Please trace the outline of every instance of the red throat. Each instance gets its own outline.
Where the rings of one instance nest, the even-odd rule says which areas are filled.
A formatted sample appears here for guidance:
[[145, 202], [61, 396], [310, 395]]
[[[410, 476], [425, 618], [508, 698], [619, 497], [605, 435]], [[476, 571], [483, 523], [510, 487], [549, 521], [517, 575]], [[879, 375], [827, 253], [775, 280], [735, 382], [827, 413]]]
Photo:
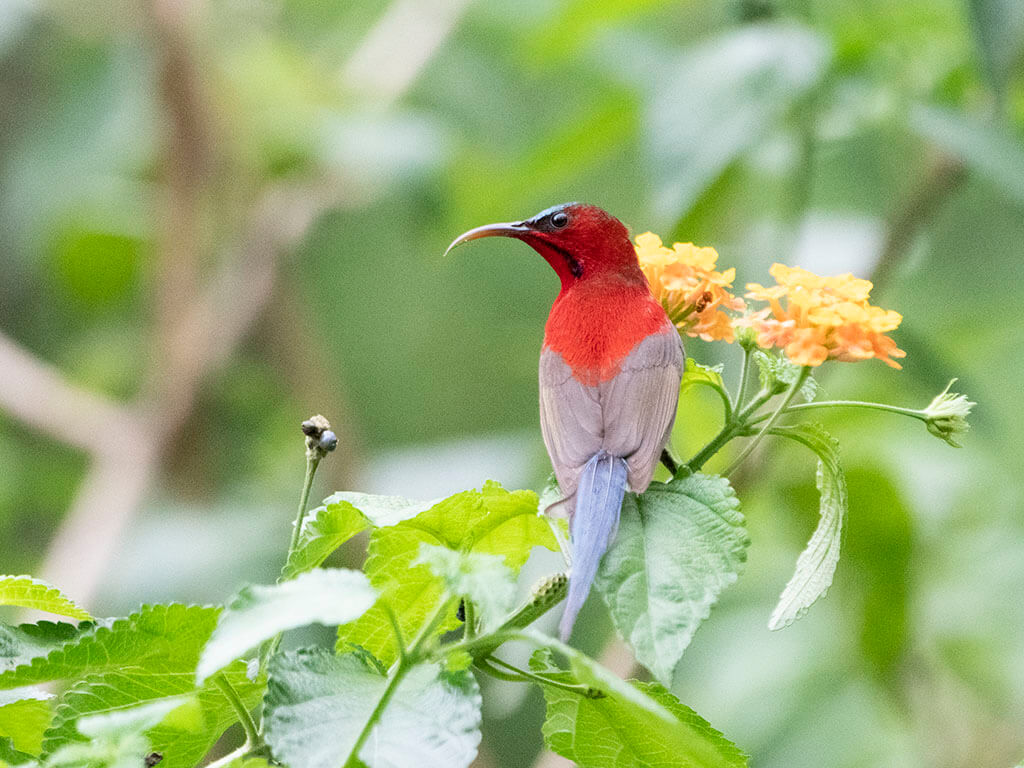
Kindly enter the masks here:
[[674, 331], [659, 303], [654, 300], [646, 284], [610, 275], [601, 279], [584, 280], [561, 292], [553, 305], [546, 325], [544, 347], [560, 354], [571, 369], [575, 378], [587, 386], [594, 386], [612, 378], [619, 373], [622, 361], [637, 344], [650, 335]]

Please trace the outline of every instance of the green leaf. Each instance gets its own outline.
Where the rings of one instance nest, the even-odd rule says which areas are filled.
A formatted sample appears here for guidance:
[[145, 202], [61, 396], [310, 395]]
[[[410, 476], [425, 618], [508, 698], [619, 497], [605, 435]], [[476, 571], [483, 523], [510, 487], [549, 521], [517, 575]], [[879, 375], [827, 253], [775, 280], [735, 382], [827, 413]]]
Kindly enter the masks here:
[[699, 197], [738, 157], [776, 127], [789, 109], [824, 75], [830, 57], [824, 39], [808, 28], [782, 23], [751, 25], [709, 39], [670, 63], [671, 69], [655, 79], [656, 86], [646, 127], [655, 176], [655, 213], [666, 220], [675, 220], [690, 210]]
[[71, 624], [43, 621], [35, 624], [26, 624], [16, 627], [0, 624], [0, 672], [25, 664], [34, 657], [43, 655], [75, 638], [82, 628]]
[[0, 690], [118, 670], [127, 667], [137, 667], [148, 672], [178, 672], [194, 670], [201, 649], [213, 631], [220, 608], [173, 604], [144, 606], [130, 617], [113, 621], [110, 625], [96, 626], [44, 655], [34, 657], [27, 663], [0, 673]]
[[[387, 611], [392, 611], [405, 638], [413, 638], [428, 616], [434, 615], [443, 592], [443, 584], [425, 564], [416, 564], [422, 544], [441, 546], [460, 552], [499, 555], [514, 573], [518, 573], [535, 545], [557, 550], [557, 544], [547, 522], [538, 512], [538, 497], [531, 491], [509, 492], [496, 483], [487, 483], [482, 489], [462, 492], [437, 503], [415, 517], [390, 526], [377, 528], [371, 535], [365, 569], [371, 583], [382, 594], [377, 604], [356, 621], [339, 629], [338, 648], [342, 650], [350, 644], [360, 644], [388, 665], [398, 657], [393, 630]], [[439, 634], [459, 626], [454, 611], [438, 628]]]
[[444, 547], [423, 543], [416, 563], [427, 565], [436, 577], [441, 579], [450, 594], [470, 600], [478, 610], [481, 626], [484, 631], [494, 630], [511, 608], [515, 597], [515, 582], [513, 573], [500, 556], [484, 554], [458, 552]]
[[78, 723], [81, 739], [65, 745], [51, 755], [46, 762], [47, 768], [138, 768], [142, 757], [152, 749], [143, 733], [187, 709], [186, 720], [194, 710], [194, 700], [188, 696], [159, 699], [140, 706], [83, 717]]
[[0, 576], [0, 605], [21, 607], [39, 610], [89, 622], [93, 618], [52, 585], [26, 575], [20, 576]]
[[[64, 695], [55, 715], [53, 727], [47, 731], [44, 746], [44, 754], [53, 754], [67, 746], [83, 740], [78, 723], [96, 713], [132, 713], [142, 704], [156, 703], [185, 696], [194, 696], [196, 707], [193, 717], [169, 719], [147, 728], [149, 749], [163, 753], [162, 768], [191, 768], [201, 760], [228, 727], [237, 721], [235, 709], [212, 680], [195, 690], [191, 666], [180, 671], [147, 672], [128, 667], [123, 670], [107, 672], [76, 683]], [[222, 673], [238, 694], [245, 706], [251, 710], [258, 705], [264, 690], [264, 681], [248, 679], [245, 662], [238, 661], [225, 668]]]
[[675, 668], [700, 623], [706, 618], [722, 590], [734, 582], [745, 561], [749, 541], [736, 497], [726, 478], [697, 474], [663, 483], [652, 483], [643, 495], [626, 494], [617, 535], [603, 559], [594, 583], [606, 602], [617, 630], [635, 651], [636, 656], [661, 682], [670, 683]]
[[685, 364], [685, 370], [681, 381], [680, 392], [684, 392], [691, 387], [700, 385], [709, 386], [720, 391], [725, 391], [724, 383], [721, 376], [722, 366], [718, 365], [713, 367], [705, 366], [697, 362], [692, 358], [687, 358]]
[[685, 368], [680, 387], [680, 395], [684, 394], [691, 388], [697, 386], [706, 386], [715, 391], [722, 401], [726, 414], [731, 414], [732, 406], [730, 397], [725, 388], [721, 375], [722, 365], [711, 367], [701, 365], [691, 358], [686, 358]]
[[40, 689], [27, 688], [0, 692], [0, 737], [10, 738], [14, 748], [23, 752], [37, 755], [41, 752], [43, 735], [50, 722], [52, 715], [50, 701], [55, 696]]
[[958, 112], [942, 108], [920, 105], [911, 112], [911, 127], [921, 135], [937, 143], [984, 176], [1020, 204], [1024, 204], [1024, 148], [1019, 139], [1005, 128], [991, 122], [965, 116]]
[[0, 768], [17, 765], [34, 766], [38, 765], [34, 755], [17, 750], [13, 745], [11, 739], [0, 736]]
[[841, 533], [848, 506], [847, 484], [839, 459], [838, 442], [818, 424], [774, 427], [770, 432], [802, 443], [818, 455], [817, 480], [820, 502], [820, 520], [806, 547], [799, 557], [794, 575], [786, 586], [769, 621], [769, 629], [776, 630], [788, 626], [804, 615], [814, 602], [825, 595], [831, 584], [840, 555]]
[[297, 547], [290, 555], [282, 573], [282, 578], [289, 579], [320, 566], [328, 556], [354, 535], [372, 526], [394, 525], [429, 508], [435, 502], [421, 502], [394, 496], [379, 496], [357, 493], [335, 493], [324, 501], [323, 505], [310, 512], [304, 520]]
[[[757, 349], [752, 353], [759, 370], [759, 380], [762, 388], [774, 394], [780, 394], [790, 388], [801, 374], [802, 367], [791, 362], [781, 353]], [[800, 395], [803, 400], [810, 402], [818, 395], [818, 385], [812, 375], [808, 375], [800, 390]]]
[[541, 685], [547, 706], [546, 718], [542, 730], [547, 748], [585, 768], [740, 768], [747, 765], [746, 755], [692, 710], [685, 706], [661, 684], [620, 680], [580, 653], [556, 644], [545, 643], [570, 657], [571, 671], [562, 670], [554, 665], [549, 650], [537, 651], [531, 659], [531, 669], [560, 684], [591, 686], [595, 694], [586, 696], [554, 685]]
[[202, 653], [196, 671], [196, 681], [201, 683], [217, 670], [262, 642], [286, 630], [315, 623], [331, 626], [346, 623], [358, 618], [375, 603], [377, 595], [364, 573], [346, 569], [317, 569], [275, 585], [245, 587], [229, 604], [218, 620], [217, 626]]
[[[351, 655], [336, 656], [323, 649], [308, 649], [276, 655], [271, 662], [265, 717], [267, 740], [275, 757], [284, 764], [306, 768], [336, 768], [346, 764], [359, 736], [385, 694], [389, 679], [372, 671], [359, 659]], [[472, 763], [480, 740], [480, 693], [474, 677], [468, 672], [443, 672], [437, 664], [421, 664], [411, 668], [399, 683], [357, 757], [370, 768], [458, 768]]]

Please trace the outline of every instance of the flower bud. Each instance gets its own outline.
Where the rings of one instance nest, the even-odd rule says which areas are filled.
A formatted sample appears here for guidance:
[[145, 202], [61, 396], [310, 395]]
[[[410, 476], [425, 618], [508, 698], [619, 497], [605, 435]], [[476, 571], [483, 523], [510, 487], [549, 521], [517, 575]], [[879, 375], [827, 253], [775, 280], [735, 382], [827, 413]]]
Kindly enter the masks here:
[[736, 325], [734, 330], [736, 342], [746, 351], [750, 351], [757, 348], [757, 334], [755, 330], [748, 325]]
[[319, 441], [319, 448], [325, 452], [331, 452], [337, 447], [338, 439], [335, 433], [330, 430], [326, 430], [321, 434]]
[[967, 419], [972, 408], [976, 403], [969, 401], [965, 395], [957, 393], [949, 393], [950, 388], [957, 379], [952, 379], [944, 391], [934, 398], [932, 402], [922, 412], [925, 418], [928, 431], [954, 447], [961, 447], [954, 438], [968, 431], [969, 425]]

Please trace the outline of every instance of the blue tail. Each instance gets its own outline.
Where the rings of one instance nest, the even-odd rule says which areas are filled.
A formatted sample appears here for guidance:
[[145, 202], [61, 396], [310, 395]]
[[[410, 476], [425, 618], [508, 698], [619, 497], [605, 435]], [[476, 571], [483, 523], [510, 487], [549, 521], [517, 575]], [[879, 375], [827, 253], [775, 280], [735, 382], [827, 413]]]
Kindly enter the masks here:
[[560, 635], [563, 642], [568, 640], [577, 616], [587, 597], [601, 559], [616, 534], [627, 478], [627, 467], [624, 459], [613, 456], [603, 450], [590, 459], [583, 469], [575, 496], [575, 507], [570, 525], [573, 553], [567, 604], [560, 623]]

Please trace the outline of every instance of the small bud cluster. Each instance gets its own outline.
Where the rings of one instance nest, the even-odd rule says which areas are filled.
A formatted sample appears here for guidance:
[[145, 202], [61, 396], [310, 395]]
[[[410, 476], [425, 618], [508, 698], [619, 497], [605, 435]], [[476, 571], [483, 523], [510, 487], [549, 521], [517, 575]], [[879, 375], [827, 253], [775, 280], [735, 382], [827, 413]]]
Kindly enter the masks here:
[[967, 419], [975, 403], [967, 399], [965, 395], [948, 391], [957, 379], [953, 379], [947, 386], [944, 391], [934, 398], [927, 408], [923, 411], [928, 431], [954, 447], [962, 447], [954, 438], [968, 431], [969, 425]]
[[302, 422], [301, 429], [306, 438], [307, 455], [312, 458], [321, 458], [336, 448], [338, 443], [338, 439], [335, 433], [331, 430], [329, 421], [323, 416], [318, 414]]

